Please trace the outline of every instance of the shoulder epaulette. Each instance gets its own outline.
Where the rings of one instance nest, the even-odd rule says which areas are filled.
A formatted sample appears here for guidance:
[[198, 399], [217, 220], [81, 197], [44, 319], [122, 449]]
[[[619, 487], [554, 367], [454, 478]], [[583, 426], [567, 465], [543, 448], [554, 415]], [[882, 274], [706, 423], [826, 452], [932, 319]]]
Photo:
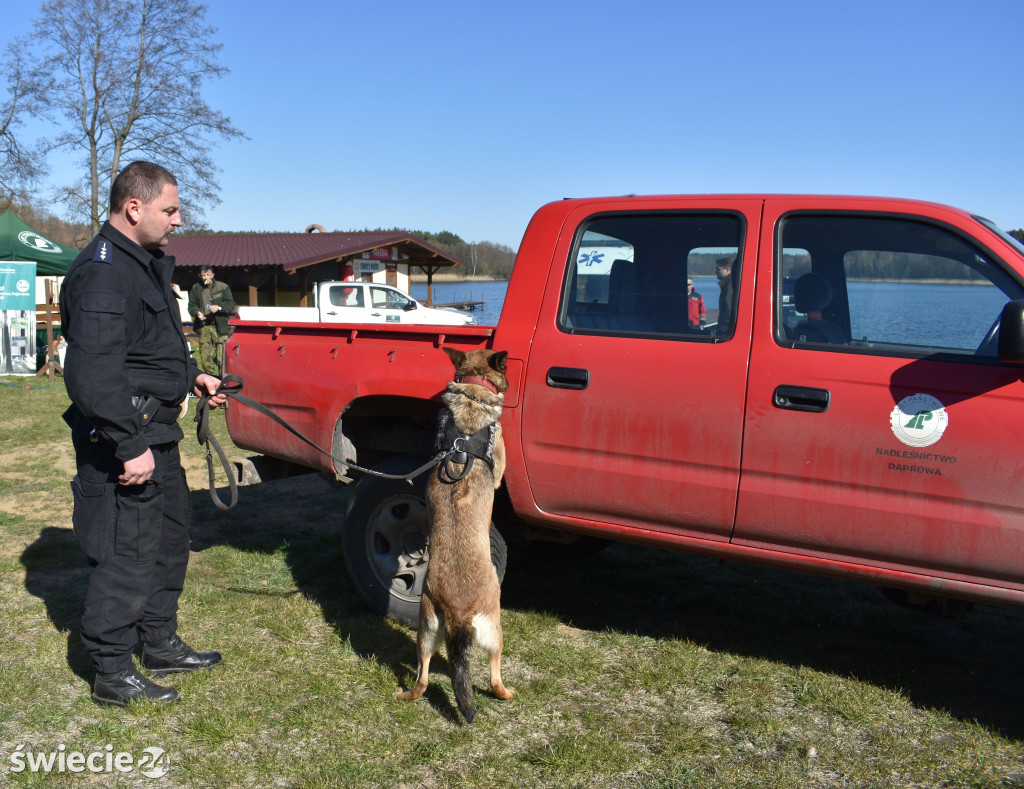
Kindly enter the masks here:
[[100, 240], [97, 244], [96, 248], [94, 252], [93, 261], [104, 262], [111, 264], [113, 261], [113, 248], [111, 242], [104, 240]]

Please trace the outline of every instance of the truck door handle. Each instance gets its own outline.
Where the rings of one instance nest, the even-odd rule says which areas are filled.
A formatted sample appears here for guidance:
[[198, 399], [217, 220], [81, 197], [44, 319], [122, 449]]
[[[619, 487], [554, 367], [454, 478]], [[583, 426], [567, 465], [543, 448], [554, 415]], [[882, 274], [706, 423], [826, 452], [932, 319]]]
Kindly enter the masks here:
[[558, 388], [580, 390], [586, 389], [589, 383], [589, 371], [585, 369], [562, 367], [553, 367], [548, 370], [546, 382], [549, 387]]
[[773, 393], [773, 405], [782, 409], [811, 412], [826, 412], [830, 405], [830, 391], [826, 389], [780, 385]]

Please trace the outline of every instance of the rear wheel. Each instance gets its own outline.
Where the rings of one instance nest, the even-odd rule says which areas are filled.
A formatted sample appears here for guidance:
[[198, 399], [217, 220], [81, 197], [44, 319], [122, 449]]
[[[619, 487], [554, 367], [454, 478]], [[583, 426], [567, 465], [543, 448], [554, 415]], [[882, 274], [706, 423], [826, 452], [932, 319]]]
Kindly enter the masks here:
[[[429, 527], [425, 497], [426, 481], [433, 467], [411, 481], [390, 479], [369, 475], [363, 477], [355, 486], [346, 511], [343, 533], [343, 543], [346, 566], [358, 591], [374, 611], [413, 626], [417, 625], [419, 605], [429, 559], [428, 543]], [[394, 458], [380, 464], [373, 470], [390, 475], [407, 474], [422, 466], [428, 459], [419, 455]], [[506, 545], [500, 533], [492, 524], [490, 529], [491, 555], [500, 582], [504, 577], [507, 561]]]

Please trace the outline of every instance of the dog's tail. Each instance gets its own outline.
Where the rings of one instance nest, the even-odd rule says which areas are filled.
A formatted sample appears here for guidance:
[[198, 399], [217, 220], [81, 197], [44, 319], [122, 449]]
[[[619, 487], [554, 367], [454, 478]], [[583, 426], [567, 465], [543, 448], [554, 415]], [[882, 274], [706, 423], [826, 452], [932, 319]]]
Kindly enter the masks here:
[[447, 635], [447, 647], [448, 657], [452, 672], [452, 680], [457, 706], [468, 723], [472, 723], [476, 713], [470, 669], [470, 656], [473, 639], [473, 629], [466, 625], [458, 625]]

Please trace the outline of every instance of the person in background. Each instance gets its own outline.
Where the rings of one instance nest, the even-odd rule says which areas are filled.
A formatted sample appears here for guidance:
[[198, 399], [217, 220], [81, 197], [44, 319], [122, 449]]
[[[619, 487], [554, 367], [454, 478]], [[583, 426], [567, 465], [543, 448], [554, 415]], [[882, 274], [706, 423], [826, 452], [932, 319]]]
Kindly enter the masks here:
[[200, 280], [190, 288], [188, 310], [193, 317], [195, 330], [199, 336], [200, 362], [204, 372], [218, 377], [222, 376], [221, 363], [222, 355], [221, 350], [229, 335], [230, 329], [228, 322], [237, 308], [228, 284], [215, 280], [213, 269], [209, 266], [200, 268]]
[[728, 334], [731, 330], [732, 326], [734, 303], [734, 285], [732, 276], [733, 260], [727, 257], [721, 257], [716, 262], [716, 274], [720, 288], [719, 309], [716, 331], [717, 334]]
[[81, 640], [96, 670], [91, 699], [100, 704], [124, 706], [130, 701], [173, 702], [180, 698], [175, 688], [154, 683], [133, 665], [133, 652], [142, 640], [140, 662], [156, 676], [210, 667], [222, 661], [218, 652], [197, 653], [177, 635], [177, 613], [189, 556], [190, 494], [177, 447], [184, 434], [177, 422], [180, 404], [189, 393], [211, 396], [210, 405], [223, 405], [219, 378], [198, 372], [183, 333], [171, 284], [174, 261], [161, 250], [180, 221], [176, 178], [165, 168], [149, 162], [135, 162], [124, 168], [112, 182], [108, 222], [71, 265], [60, 293], [62, 332], [68, 343], [64, 369], [66, 388], [72, 404], [63, 415], [71, 429], [78, 470], [72, 482], [74, 532], [91, 566], [80, 631]]
[[706, 308], [702, 296], [695, 290], [692, 278], [688, 277], [687, 288], [688, 310], [688, 323], [691, 328], [699, 328], [703, 326], [706, 315]]

